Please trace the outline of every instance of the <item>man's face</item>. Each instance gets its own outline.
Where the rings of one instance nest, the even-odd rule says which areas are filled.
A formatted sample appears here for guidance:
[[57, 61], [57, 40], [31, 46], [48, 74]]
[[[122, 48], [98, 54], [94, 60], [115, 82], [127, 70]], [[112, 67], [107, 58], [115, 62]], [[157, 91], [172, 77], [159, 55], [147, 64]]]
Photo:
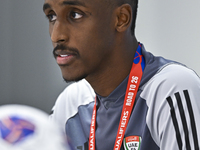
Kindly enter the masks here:
[[97, 75], [101, 73], [107, 66], [112, 56], [114, 49], [112, 46], [115, 39], [115, 21], [114, 12], [107, 4], [104, 0], [45, 0], [44, 8], [44, 12], [49, 20], [49, 30], [51, 38], [54, 48], [54, 55], [59, 66], [60, 66], [62, 73], [64, 79], [68, 81], [75, 81], [79, 80], [83, 78], [89, 78]]

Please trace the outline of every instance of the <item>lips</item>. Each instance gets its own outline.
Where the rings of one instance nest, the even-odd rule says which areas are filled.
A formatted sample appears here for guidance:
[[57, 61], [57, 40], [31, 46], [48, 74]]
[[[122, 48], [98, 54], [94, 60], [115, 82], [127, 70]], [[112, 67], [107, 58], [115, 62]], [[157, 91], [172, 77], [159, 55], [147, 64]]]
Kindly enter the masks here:
[[77, 55], [77, 53], [73, 51], [63, 50], [56, 50], [54, 53], [54, 55], [56, 59], [58, 65], [70, 65], [74, 60]]

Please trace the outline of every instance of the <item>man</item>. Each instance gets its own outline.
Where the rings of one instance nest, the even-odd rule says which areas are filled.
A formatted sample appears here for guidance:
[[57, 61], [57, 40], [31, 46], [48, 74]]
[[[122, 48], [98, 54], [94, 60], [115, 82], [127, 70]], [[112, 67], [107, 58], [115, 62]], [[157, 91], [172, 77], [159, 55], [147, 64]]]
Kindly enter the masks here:
[[100, 150], [166, 150], [199, 149], [200, 130], [197, 128], [200, 124], [200, 116], [199, 112], [200, 108], [199, 98], [200, 82], [199, 78], [193, 71], [178, 63], [160, 57], [156, 57], [146, 51], [143, 45], [137, 41], [134, 30], [137, 11], [137, 0], [46, 0], [43, 8], [44, 12], [49, 20], [49, 30], [54, 49], [54, 55], [58, 64], [61, 69], [63, 77], [66, 81], [79, 81], [71, 85], [60, 95], [53, 109], [52, 119], [57, 120], [61, 125], [73, 142], [77, 150], [81, 149]]

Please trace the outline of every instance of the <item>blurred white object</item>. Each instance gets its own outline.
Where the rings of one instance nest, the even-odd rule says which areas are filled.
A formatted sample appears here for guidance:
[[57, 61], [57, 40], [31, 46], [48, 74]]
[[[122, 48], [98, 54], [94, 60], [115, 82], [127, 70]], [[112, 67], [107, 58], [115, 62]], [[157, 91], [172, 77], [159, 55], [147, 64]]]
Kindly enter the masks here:
[[0, 150], [71, 150], [71, 148], [69, 148], [69, 144], [64, 134], [55, 122], [49, 120], [48, 116], [49, 115], [44, 112], [38, 109], [29, 106], [19, 105], [3, 105], [5, 106], [0, 106]]

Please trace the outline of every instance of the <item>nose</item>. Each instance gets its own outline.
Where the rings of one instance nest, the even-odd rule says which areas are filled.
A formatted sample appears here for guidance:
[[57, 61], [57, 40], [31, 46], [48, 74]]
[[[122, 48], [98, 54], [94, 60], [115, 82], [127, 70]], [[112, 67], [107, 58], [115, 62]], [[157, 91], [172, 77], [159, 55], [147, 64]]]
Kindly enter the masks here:
[[58, 43], [56, 44], [63, 43], [64, 43], [68, 41], [69, 39], [68, 33], [69, 35], [66, 24], [62, 22], [56, 21], [52, 27], [52, 30], [50, 32], [51, 39], [53, 43]]

